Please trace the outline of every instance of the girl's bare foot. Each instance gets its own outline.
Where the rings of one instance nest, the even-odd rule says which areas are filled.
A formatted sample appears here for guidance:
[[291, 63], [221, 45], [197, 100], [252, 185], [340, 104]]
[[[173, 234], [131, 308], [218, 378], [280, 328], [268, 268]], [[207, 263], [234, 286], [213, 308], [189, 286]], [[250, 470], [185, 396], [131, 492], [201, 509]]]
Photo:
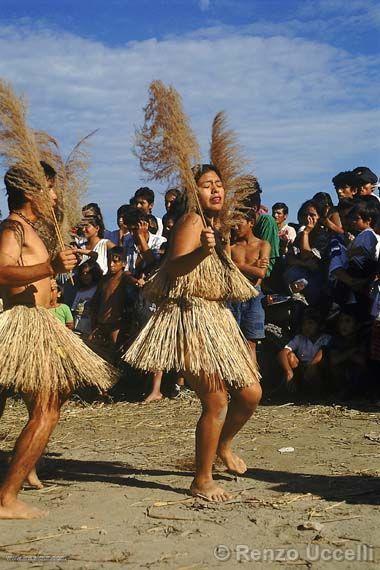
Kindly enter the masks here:
[[25, 484], [26, 483], [31, 487], [37, 489], [43, 489], [44, 487], [43, 483], [39, 480], [37, 473], [35, 469], [33, 469], [29, 474], [25, 480]]
[[0, 519], [32, 519], [41, 518], [47, 515], [47, 513], [36, 508], [28, 505], [20, 500], [15, 500], [5, 506], [0, 503]]
[[216, 485], [215, 481], [211, 480], [205, 481], [200, 481], [195, 478], [192, 483], [190, 489], [192, 496], [198, 496], [208, 501], [215, 502], [221, 502], [229, 500], [232, 496], [222, 488]]
[[163, 394], [161, 393], [157, 394], [155, 393], [151, 393], [140, 403], [145, 404], [146, 404], [150, 403], [154, 401], [159, 401], [163, 398]]
[[247, 470], [247, 466], [245, 462], [237, 455], [233, 453], [231, 449], [225, 448], [220, 447], [217, 452], [217, 456], [221, 459], [227, 468], [227, 472], [237, 475], [243, 475]]

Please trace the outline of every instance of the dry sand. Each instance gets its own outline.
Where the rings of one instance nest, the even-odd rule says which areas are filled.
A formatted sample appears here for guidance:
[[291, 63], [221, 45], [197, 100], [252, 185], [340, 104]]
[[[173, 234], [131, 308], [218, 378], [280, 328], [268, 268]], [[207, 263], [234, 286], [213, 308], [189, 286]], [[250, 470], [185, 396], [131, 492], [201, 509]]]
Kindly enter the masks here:
[[[192, 479], [194, 430], [199, 411], [198, 401], [190, 395], [180, 400], [167, 400], [147, 406], [128, 403], [86, 406], [79, 403], [68, 403], [51, 441], [39, 473], [47, 485], [42, 491], [23, 490], [22, 499], [49, 511], [49, 517], [36, 521], [0, 521], [0, 568], [42, 567], [49, 569], [75, 569], [164, 568], [189, 569], [230, 568], [242, 563], [247, 567], [264, 568], [312, 568], [373, 569], [380, 565], [380, 412], [377, 408], [357, 409], [316, 405], [263, 406], [236, 439], [236, 449], [247, 460], [249, 470], [245, 477], [233, 478], [217, 466], [217, 477], [233, 495], [233, 499], [225, 504], [213, 504], [189, 497], [187, 490]], [[10, 400], [0, 424], [0, 460], [4, 462], [4, 451], [9, 451], [26, 417], [22, 403]], [[313, 561], [314, 556], [346, 556], [351, 556], [373, 559], [366, 561]], [[252, 562], [245, 546], [259, 551], [252, 554], [255, 558], [266, 557], [267, 562]], [[218, 561], [213, 552], [216, 545], [226, 545], [230, 551], [219, 547], [217, 556], [229, 557], [228, 561]], [[282, 447], [294, 447], [293, 453], [279, 453]], [[299, 525], [312, 526], [302, 531]], [[362, 545], [374, 545], [372, 551]]]

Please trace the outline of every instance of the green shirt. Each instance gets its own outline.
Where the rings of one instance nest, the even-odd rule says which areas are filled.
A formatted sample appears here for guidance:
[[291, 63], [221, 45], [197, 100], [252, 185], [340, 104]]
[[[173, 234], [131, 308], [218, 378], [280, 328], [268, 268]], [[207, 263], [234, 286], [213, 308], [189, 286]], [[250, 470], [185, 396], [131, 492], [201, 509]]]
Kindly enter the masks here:
[[276, 261], [279, 256], [279, 243], [278, 228], [276, 222], [272, 216], [267, 214], [263, 214], [259, 216], [254, 227], [254, 235], [260, 239], [264, 240], [269, 242], [271, 247], [271, 251], [267, 275], [268, 277], [270, 275], [274, 265]]
[[59, 321], [66, 325], [66, 324], [74, 321], [70, 308], [65, 304], [61, 304], [56, 307], [51, 308], [49, 309]]

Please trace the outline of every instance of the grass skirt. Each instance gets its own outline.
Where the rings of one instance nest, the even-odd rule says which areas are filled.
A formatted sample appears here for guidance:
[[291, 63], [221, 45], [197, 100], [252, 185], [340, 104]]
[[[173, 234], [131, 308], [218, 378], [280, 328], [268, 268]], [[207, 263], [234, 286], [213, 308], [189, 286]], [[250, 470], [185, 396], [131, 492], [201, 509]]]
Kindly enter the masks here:
[[48, 309], [40, 307], [30, 307], [19, 305], [3, 312], [0, 316], [0, 388], [11, 388], [17, 392], [35, 393], [40, 395], [71, 392], [78, 388], [93, 386], [101, 391], [108, 389], [116, 379], [116, 371], [102, 359], [87, 347], [81, 339], [61, 323]]
[[261, 378], [248, 346], [231, 312], [223, 302], [206, 300], [202, 298], [193, 297], [192, 299], [169, 299], [160, 305], [124, 356], [124, 360], [134, 367], [149, 372], [174, 370], [192, 374], [202, 384], [206, 383], [209, 391], [219, 390], [223, 387], [241, 388], [251, 385]]

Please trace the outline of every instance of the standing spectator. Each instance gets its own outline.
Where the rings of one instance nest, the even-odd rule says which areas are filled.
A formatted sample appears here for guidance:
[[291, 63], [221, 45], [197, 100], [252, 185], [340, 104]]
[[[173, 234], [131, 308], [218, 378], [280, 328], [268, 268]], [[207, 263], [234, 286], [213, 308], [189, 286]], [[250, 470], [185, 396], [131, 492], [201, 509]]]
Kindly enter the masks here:
[[127, 274], [125, 273], [124, 252], [123, 247], [114, 247], [108, 251], [108, 272], [100, 281], [91, 302], [92, 330], [90, 336], [90, 340], [96, 333], [100, 333], [105, 339], [109, 341], [116, 347], [120, 340], [119, 337], [122, 327], [125, 310], [126, 286]]
[[279, 257], [279, 243], [278, 228], [274, 218], [270, 215], [260, 213], [261, 205], [261, 195], [262, 191], [259, 183], [256, 178], [252, 176], [249, 181], [250, 186], [252, 191], [245, 203], [245, 207], [248, 209], [252, 209], [255, 215], [254, 235], [260, 239], [269, 242], [271, 249], [270, 257], [267, 272], [267, 276], [270, 275], [275, 264]]
[[173, 210], [173, 208], [178, 200], [182, 196], [182, 192], [177, 188], [169, 188], [165, 193], [164, 199], [165, 203], [166, 212], [163, 217], [162, 220], [164, 230], [165, 228], [167, 218], [171, 213]]
[[105, 229], [102, 217], [96, 216], [91, 218], [84, 218], [82, 222], [82, 226], [86, 242], [85, 246], [81, 248], [81, 254], [83, 254], [83, 261], [87, 261], [89, 258], [97, 262], [104, 274], [106, 274], [108, 270], [107, 251], [116, 245], [108, 239], [104, 238], [104, 233]]
[[[134, 205], [138, 208], [142, 210], [145, 214], [149, 216], [153, 216], [156, 220], [158, 228], [157, 232], [150, 232], [155, 233], [159, 236], [162, 236], [163, 226], [162, 219], [153, 215], [152, 213], [154, 205], [155, 198], [154, 191], [147, 187], [141, 187], [135, 192], [134, 199]], [[152, 224], [152, 226], [155, 230], [155, 224]]]
[[329, 241], [329, 236], [325, 228], [320, 225], [320, 216], [318, 204], [312, 200], [308, 200], [301, 207], [298, 213], [298, 220], [301, 226], [293, 247], [293, 253], [288, 256], [287, 261], [289, 266], [285, 272], [284, 278], [293, 293], [297, 293], [302, 291], [308, 303], [315, 305], [320, 301], [323, 290], [325, 279], [324, 270], [324, 262], [328, 259]]
[[91, 331], [91, 324], [90, 307], [89, 303], [95, 293], [98, 283], [103, 275], [102, 271], [97, 262], [85, 261], [78, 267], [75, 279], [75, 286], [76, 292], [71, 307], [74, 317], [74, 328], [76, 332], [86, 335], [89, 335]]
[[353, 169], [353, 173], [357, 175], [359, 179], [359, 186], [358, 193], [360, 197], [370, 195], [375, 196], [379, 201], [380, 199], [374, 192], [377, 187], [378, 181], [378, 176], [367, 167], [361, 166]]
[[129, 233], [128, 229], [125, 225], [123, 219], [124, 214], [127, 212], [130, 207], [127, 203], [118, 208], [117, 213], [116, 221], [119, 228], [112, 231], [106, 230], [104, 232], [104, 237], [109, 240], [117, 246], [125, 248], [125, 241]]
[[355, 172], [349, 171], [345, 171], [339, 173], [333, 177], [332, 182], [336, 191], [339, 200], [343, 198], [353, 199], [357, 194], [360, 186], [360, 182], [359, 178]]
[[286, 223], [288, 216], [289, 211], [287, 204], [280, 202], [276, 202], [272, 207], [272, 215], [276, 222], [278, 229], [278, 233], [280, 241], [280, 251], [281, 255], [285, 255], [287, 253], [289, 244], [293, 243], [296, 237], [296, 230], [291, 226]]
[[251, 282], [256, 288], [258, 295], [253, 297], [247, 301], [235, 302], [231, 302], [231, 309], [241, 329], [244, 336], [247, 340], [254, 360], [256, 363], [256, 345], [258, 341], [265, 338], [265, 313], [262, 302], [264, 296], [261, 290], [261, 283], [266, 274], [269, 262], [271, 248], [269, 242], [259, 239], [253, 235], [253, 231], [256, 214], [252, 211], [237, 219], [236, 224], [232, 233], [233, 239], [233, 243], [231, 247], [231, 258], [240, 270]]

